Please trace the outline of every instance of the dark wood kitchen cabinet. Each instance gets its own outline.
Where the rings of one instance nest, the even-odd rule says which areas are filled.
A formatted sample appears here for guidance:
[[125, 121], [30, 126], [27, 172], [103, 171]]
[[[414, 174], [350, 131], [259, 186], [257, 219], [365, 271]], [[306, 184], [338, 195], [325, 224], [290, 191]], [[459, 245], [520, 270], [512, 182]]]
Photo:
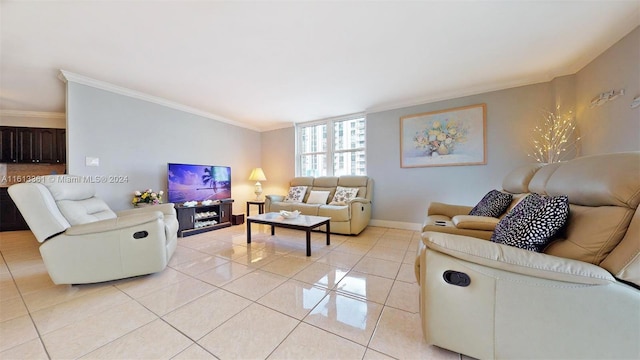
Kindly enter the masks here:
[[36, 162], [35, 155], [35, 135], [33, 129], [29, 128], [17, 128], [17, 157], [18, 163], [32, 163]]
[[10, 127], [0, 126], [0, 163], [13, 163], [17, 162], [17, 153], [16, 155], [17, 147], [17, 135], [15, 127]]
[[10, 197], [8, 193], [8, 188], [4, 187], [0, 189], [0, 231], [5, 231], [28, 230], [29, 228], [21, 214], [13, 201]]
[[66, 163], [66, 129], [56, 129], [56, 158], [55, 163]]
[[36, 162], [49, 163], [56, 163], [57, 157], [57, 140], [56, 129], [41, 128], [43, 129], [33, 129], [34, 135], [34, 149]]
[[15, 127], [0, 127], [0, 163], [65, 163], [66, 159], [66, 129], [39, 128]]

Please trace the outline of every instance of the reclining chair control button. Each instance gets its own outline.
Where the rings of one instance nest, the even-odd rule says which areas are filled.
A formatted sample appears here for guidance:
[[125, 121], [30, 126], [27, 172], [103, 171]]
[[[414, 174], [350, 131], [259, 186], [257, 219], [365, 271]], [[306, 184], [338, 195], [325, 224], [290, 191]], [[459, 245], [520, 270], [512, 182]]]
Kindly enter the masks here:
[[147, 231], [138, 231], [133, 234], [133, 238], [135, 239], [139, 239], [147, 237], [149, 235]]
[[469, 276], [464, 273], [451, 270], [448, 270], [443, 273], [443, 278], [446, 283], [458, 286], [464, 287], [469, 286], [471, 281]]

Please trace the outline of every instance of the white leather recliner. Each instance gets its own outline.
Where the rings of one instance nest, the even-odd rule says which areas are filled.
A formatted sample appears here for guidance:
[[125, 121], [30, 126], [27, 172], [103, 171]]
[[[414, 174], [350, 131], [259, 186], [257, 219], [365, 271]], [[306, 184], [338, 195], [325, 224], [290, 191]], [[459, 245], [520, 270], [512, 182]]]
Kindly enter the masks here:
[[[432, 226], [423, 233], [416, 261], [416, 274], [420, 288], [420, 312], [424, 337], [427, 343], [482, 359], [640, 359], [640, 151], [588, 156], [561, 163], [520, 169], [506, 176], [502, 189], [511, 192], [526, 192], [552, 196], [567, 195], [571, 207], [566, 229], [540, 253], [489, 241], [486, 237], [460, 233], [452, 226]], [[456, 216], [461, 207], [457, 206], [430, 216]], [[530, 170], [532, 176], [521, 176]]]
[[10, 186], [8, 191], [38, 241], [42, 244], [39, 249], [48, 272], [54, 284], [77, 284], [101, 282], [153, 273], [163, 270], [167, 265], [177, 245], [178, 222], [173, 204], [164, 204], [114, 213], [103, 200], [95, 196], [95, 188], [92, 183], [83, 182], [83, 177], [68, 175], [43, 176], [41, 182], [20, 183]]

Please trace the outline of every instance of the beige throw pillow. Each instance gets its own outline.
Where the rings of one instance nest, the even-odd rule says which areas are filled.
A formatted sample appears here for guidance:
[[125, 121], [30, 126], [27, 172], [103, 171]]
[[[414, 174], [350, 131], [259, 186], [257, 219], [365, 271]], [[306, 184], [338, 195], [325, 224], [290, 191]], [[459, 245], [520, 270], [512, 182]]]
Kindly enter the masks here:
[[330, 193], [330, 191], [313, 191], [312, 189], [306, 203], [309, 204], [320, 204], [324, 205], [327, 204], [327, 200]]

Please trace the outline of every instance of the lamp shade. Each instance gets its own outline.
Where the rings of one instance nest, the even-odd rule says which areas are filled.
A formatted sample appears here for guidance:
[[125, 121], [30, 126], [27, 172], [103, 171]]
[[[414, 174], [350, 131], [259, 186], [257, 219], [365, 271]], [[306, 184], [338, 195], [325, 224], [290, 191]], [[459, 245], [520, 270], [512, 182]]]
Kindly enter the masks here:
[[265, 181], [267, 180], [265, 175], [262, 169], [260, 168], [254, 168], [251, 173], [249, 179], [249, 180], [254, 181]]

